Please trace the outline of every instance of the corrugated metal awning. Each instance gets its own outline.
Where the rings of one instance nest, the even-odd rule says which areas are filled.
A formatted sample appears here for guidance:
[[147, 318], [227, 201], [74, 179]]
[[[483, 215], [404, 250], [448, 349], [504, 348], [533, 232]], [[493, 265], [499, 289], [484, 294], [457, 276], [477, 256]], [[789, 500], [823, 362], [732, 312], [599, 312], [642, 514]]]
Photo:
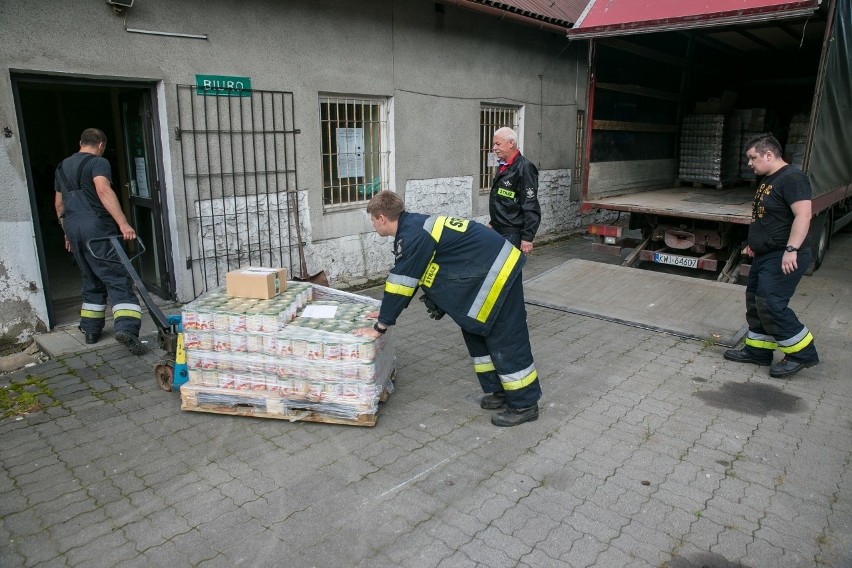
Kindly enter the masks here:
[[579, 16], [586, 4], [587, 0], [437, 0], [438, 2], [471, 10], [531, 26], [551, 32], [566, 33]]
[[517, 13], [537, 19], [542, 19], [556, 24], [568, 26], [574, 23], [586, 5], [586, 0], [480, 0], [479, 3], [501, 9]]
[[590, 0], [574, 27], [568, 31], [569, 38], [576, 39], [665, 31], [736, 24], [812, 15], [819, 7], [821, 0]]

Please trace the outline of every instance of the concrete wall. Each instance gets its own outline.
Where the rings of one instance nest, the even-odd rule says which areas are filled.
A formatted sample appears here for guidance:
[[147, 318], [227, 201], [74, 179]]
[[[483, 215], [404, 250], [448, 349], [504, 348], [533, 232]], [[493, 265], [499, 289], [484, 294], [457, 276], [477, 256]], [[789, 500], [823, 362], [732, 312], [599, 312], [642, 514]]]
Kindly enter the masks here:
[[[0, 155], [0, 242], [15, 241], [15, 246], [0, 246], [0, 334], [24, 337], [16, 322], [46, 322], [46, 310], [10, 73], [21, 72], [114, 80], [150, 81], [156, 84], [164, 168], [164, 199], [170, 221], [177, 296], [181, 300], [192, 299], [191, 279], [184, 266], [187, 244], [181, 221], [202, 205], [184, 203], [180, 144], [172, 138], [178, 114], [176, 84], [193, 84], [196, 74], [250, 76], [255, 89], [293, 91], [298, 135], [297, 156], [300, 209], [309, 271], [325, 268], [337, 284], [354, 283], [386, 271], [392, 261], [386, 240], [374, 236], [362, 206], [329, 212], [322, 205], [318, 96], [324, 94], [387, 96], [393, 104], [391, 190], [414, 192], [409, 207], [481, 217], [487, 213], [487, 195], [471, 187], [478, 174], [479, 112], [481, 102], [520, 104], [523, 108], [523, 152], [542, 172], [542, 204], [548, 208], [543, 233], [570, 231], [564, 208], [577, 209], [569, 199], [570, 170], [573, 166], [577, 96], [585, 92], [585, 44], [568, 42], [564, 37], [451, 6], [438, 10], [434, 2], [423, 0], [268, 0], [242, 4], [224, 0], [141, 0], [122, 17], [100, 0], [57, 3], [50, 0], [0, 1], [0, 129], [9, 126], [11, 137], [3, 137]], [[125, 28], [208, 36], [203, 40], [127, 32]]]

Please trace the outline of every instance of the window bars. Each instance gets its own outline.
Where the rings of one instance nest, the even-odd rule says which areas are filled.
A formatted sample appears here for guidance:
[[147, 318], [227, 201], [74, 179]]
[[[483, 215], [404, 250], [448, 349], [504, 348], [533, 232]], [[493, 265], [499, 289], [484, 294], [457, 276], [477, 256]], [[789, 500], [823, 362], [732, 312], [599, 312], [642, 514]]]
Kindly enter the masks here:
[[575, 183], [580, 181], [582, 172], [584, 153], [585, 128], [585, 110], [577, 110], [576, 117], [576, 135], [575, 160], [573, 180]]
[[223, 284], [228, 271], [245, 266], [289, 266], [292, 274], [294, 265], [293, 246], [297, 247], [292, 195], [298, 195], [296, 163], [296, 135], [300, 132], [294, 126], [293, 93], [253, 90], [246, 96], [198, 96], [195, 85], [177, 85], [178, 123], [175, 133], [180, 144], [185, 208], [185, 225], [188, 241], [185, 252], [186, 268], [191, 274], [194, 295]]
[[386, 99], [357, 98], [324, 96], [320, 98], [321, 146], [322, 156], [323, 202], [325, 207], [344, 206], [369, 200], [375, 193], [388, 188], [389, 176], [388, 115]]
[[496, 161], [493, 165], [489, 165], [488, 157], [491, 151], [494, 132], [502, 127], [511, 127], [520, 137], [519, 126], [519, 107], [514, 106], [482, 104], [480, 112], [480, 181], [479, 186], [481, 191], [489, 191], [497, 171]]

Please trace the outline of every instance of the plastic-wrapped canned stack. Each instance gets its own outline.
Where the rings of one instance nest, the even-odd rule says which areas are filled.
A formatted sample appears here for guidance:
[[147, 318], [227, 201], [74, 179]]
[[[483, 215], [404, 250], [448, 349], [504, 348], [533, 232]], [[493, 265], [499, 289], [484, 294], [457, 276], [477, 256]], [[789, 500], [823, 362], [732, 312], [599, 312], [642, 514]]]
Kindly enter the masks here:
[[[360, 414], [375, 414], [382, 390], [392, 388], [389, 380], [394, 368], [394, 357], [390, 333], [375, 340], [353, 334], [356, 329], [374, 325], [365, 315], [378, 309], [379, 301], [306, 283], [288, 282], [288, 289], [276, 298], [261, 300], [228, 297], [223, 288], [213, 290], [184, 307], [183, 315], [184, 339], [189, 370], [189, 385], [182, 388], [204, 394], [205, 401], [229, 404], [229, 396], [246, 391], [259, 393], [274, 401], [279, 410], [311, 410], [321, 414], [354, 420]], [[321, 317], [311, 317], [305, 312], [308, 306], [323, 312]]]
[[739, 175], [742, 180], [751, 181], [755, 180], [755, 175], [748, 163], [748, 158], [746, 154], [749, 148], [745, 145], [755, 136], [766, 131], [767, 108], [751, 108], [749, 109], [736, 109], [732, 112], [741, 119], [741, 132], [740, 134], [741, 142], [738, 159], [739, 161]]
[[681, 132], [679, 176], [680, 181], [710, 184], [719, 187], [726, 183], [735, 181], [739, 178], [740, 121], [739, 117], [716, 114], [696, 115], [685, 116]]

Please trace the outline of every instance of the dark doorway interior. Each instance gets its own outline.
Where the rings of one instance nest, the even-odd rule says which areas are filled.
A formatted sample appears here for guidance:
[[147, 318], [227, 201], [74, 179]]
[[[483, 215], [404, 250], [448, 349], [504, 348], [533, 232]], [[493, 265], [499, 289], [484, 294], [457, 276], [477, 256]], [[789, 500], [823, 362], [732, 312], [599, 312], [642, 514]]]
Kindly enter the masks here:
[[[46, 296], [51, 327], [73, 323], [78, 320], [81, 301], [79, 272], [70, 253], [65, 251], [62, 231], [57, 221], [54, 208], [54, 175], [56, 167], [64, 158], [79, 150], [79, 136], [85, 128], [94, 127], [102, 130], [108, 139], [104, 157], [110, 161], [112, 168], [112, 185], [129, 220], [133, 224], [146, 246], [146, 253], [138, 262], [137, 269], [150, 292], [168, 297], [169, 287], [164, 261], [163, 225], [159, 200], [159, 189], [153, 133], [155, 128], [150, 112], [150, 87], [114, 85], [95, 85], [19, 80], [16, 85], [26, 143], [25, 158], [29, 160], [36, 232], [40, 235]], [[137, 181], [139, 177], [148, 179], [147, 193], [140, 198]], [[148, 174], [140, 174], [139, 165], [147, 162]], [[143, 140], [141, 123], [150, 134]], [[145, 101], [148, 114], [140, 111]]]

